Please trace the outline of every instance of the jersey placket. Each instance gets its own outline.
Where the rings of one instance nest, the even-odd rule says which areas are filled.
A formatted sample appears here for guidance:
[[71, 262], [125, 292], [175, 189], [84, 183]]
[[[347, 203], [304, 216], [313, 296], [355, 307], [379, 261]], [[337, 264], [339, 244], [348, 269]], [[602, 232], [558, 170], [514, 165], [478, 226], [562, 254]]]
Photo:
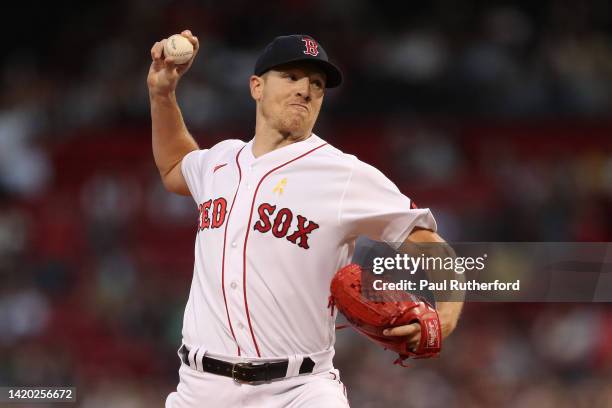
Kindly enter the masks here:
[[244, 279], [245, 240], [254, 192], [257, 181], [257, 176], [254, 163], [249, 152], [244, 152], [251, 147], [248, 144], [238, 158], [239, 165], [242, 173], [242, 179], [239, 187], [231, 217], [228, 223], [225, 266], [225, 293], [228, 304], [228, 311], [236, 340], [240, 349], [240, 355], [254, 357], [258, 354], [253, 341], [245, 299], [246, 289]]

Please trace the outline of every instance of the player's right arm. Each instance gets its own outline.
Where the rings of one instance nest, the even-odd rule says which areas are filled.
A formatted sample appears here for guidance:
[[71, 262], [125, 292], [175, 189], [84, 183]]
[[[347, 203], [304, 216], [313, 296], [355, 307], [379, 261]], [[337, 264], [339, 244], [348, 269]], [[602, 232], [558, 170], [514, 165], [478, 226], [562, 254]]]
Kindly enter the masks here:
[[175, 91], [178, 83], [183, 74], [189, 69], [197, 53], [199, 46], [198, 40], [188, 29], [180, 33], [191, 41], [194, 46], [194, 55], [188, 63], [180, 65], [175, 65], [171, 57], [165, 58], [163, 51], [165, 40], [155, 43], [151, 50], [152, 63], [147, 78], [151, 110], [152, 128], [152, 145], [154, 158], [165, 188], [169, 191], [183, 195], [191, 195], [181, 170], [181, 163], [184, 156], [190, 152], [199, 149], [198, 145], [187, 129], [177, 102]]

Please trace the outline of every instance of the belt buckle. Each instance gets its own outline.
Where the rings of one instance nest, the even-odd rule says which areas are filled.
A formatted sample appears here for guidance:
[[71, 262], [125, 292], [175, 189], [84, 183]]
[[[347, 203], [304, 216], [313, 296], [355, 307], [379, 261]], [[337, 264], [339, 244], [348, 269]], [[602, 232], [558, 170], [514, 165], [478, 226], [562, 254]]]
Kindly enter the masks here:
[[231, 374], [232, 378], [236, 383], [240, 384], [244, 383], [249, 384], [253, 383], [254, 381], [243, 380], [241, 379], [236, 378], [236, 369], [237, 367], [242, 368], [250, 368], [254, 365], [253, 364], [249, 362], [240, 362], [232, 365], [232, 369]]

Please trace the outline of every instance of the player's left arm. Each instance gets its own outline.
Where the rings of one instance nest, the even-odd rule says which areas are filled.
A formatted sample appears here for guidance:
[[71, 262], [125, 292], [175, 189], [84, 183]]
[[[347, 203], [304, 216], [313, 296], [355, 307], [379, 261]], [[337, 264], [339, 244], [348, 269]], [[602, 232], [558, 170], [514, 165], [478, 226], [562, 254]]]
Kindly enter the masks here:
[[[463, 301], [455, 300], [457, 301], [436, 301], [436, 308], [440, 320], [441, 326], [442, 337], [445, 338], [450, 335], [457, 325], [463, 305]], [[403, 247], [409, 246], [416, 243], [446, 243], [437, 233], [427, 229], [417, 228], [409, 235], [402, 246]], [[386, 330], [384, 334], [390, 336], [408, 336], [410, 345], [417, 346], [420, 339], [420, 326], [417, 322], [409, 325], [398, 326], [391, 329]], [[448, 245], [440, 245], [437, 249], [450, 248]]]

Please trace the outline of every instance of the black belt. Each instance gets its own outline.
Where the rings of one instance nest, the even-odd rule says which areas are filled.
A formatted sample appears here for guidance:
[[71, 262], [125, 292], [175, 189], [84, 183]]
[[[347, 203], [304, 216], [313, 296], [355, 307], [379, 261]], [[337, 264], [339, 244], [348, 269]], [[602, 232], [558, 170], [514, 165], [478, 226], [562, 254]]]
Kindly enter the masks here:
[[[200, 368], [203, 371], [232, 378], [235, 382], [244, 383], [267, 382], [277, 379], [285, 378], [287, 374], [288, 360], [276, 362], [255, 363], [251, 362], [232, 363], [204, 356], [203, 356], [195, 362], [196, 369]], [[299, 374], [307, 374], [312, 373], [315, 364], [310, 357], [305, 357], [303, 360], [299, 370]], [[178, 350], [182, 360], [186, 365], [190, 366], [188, 356], [190, 350], [184, 345]]]

